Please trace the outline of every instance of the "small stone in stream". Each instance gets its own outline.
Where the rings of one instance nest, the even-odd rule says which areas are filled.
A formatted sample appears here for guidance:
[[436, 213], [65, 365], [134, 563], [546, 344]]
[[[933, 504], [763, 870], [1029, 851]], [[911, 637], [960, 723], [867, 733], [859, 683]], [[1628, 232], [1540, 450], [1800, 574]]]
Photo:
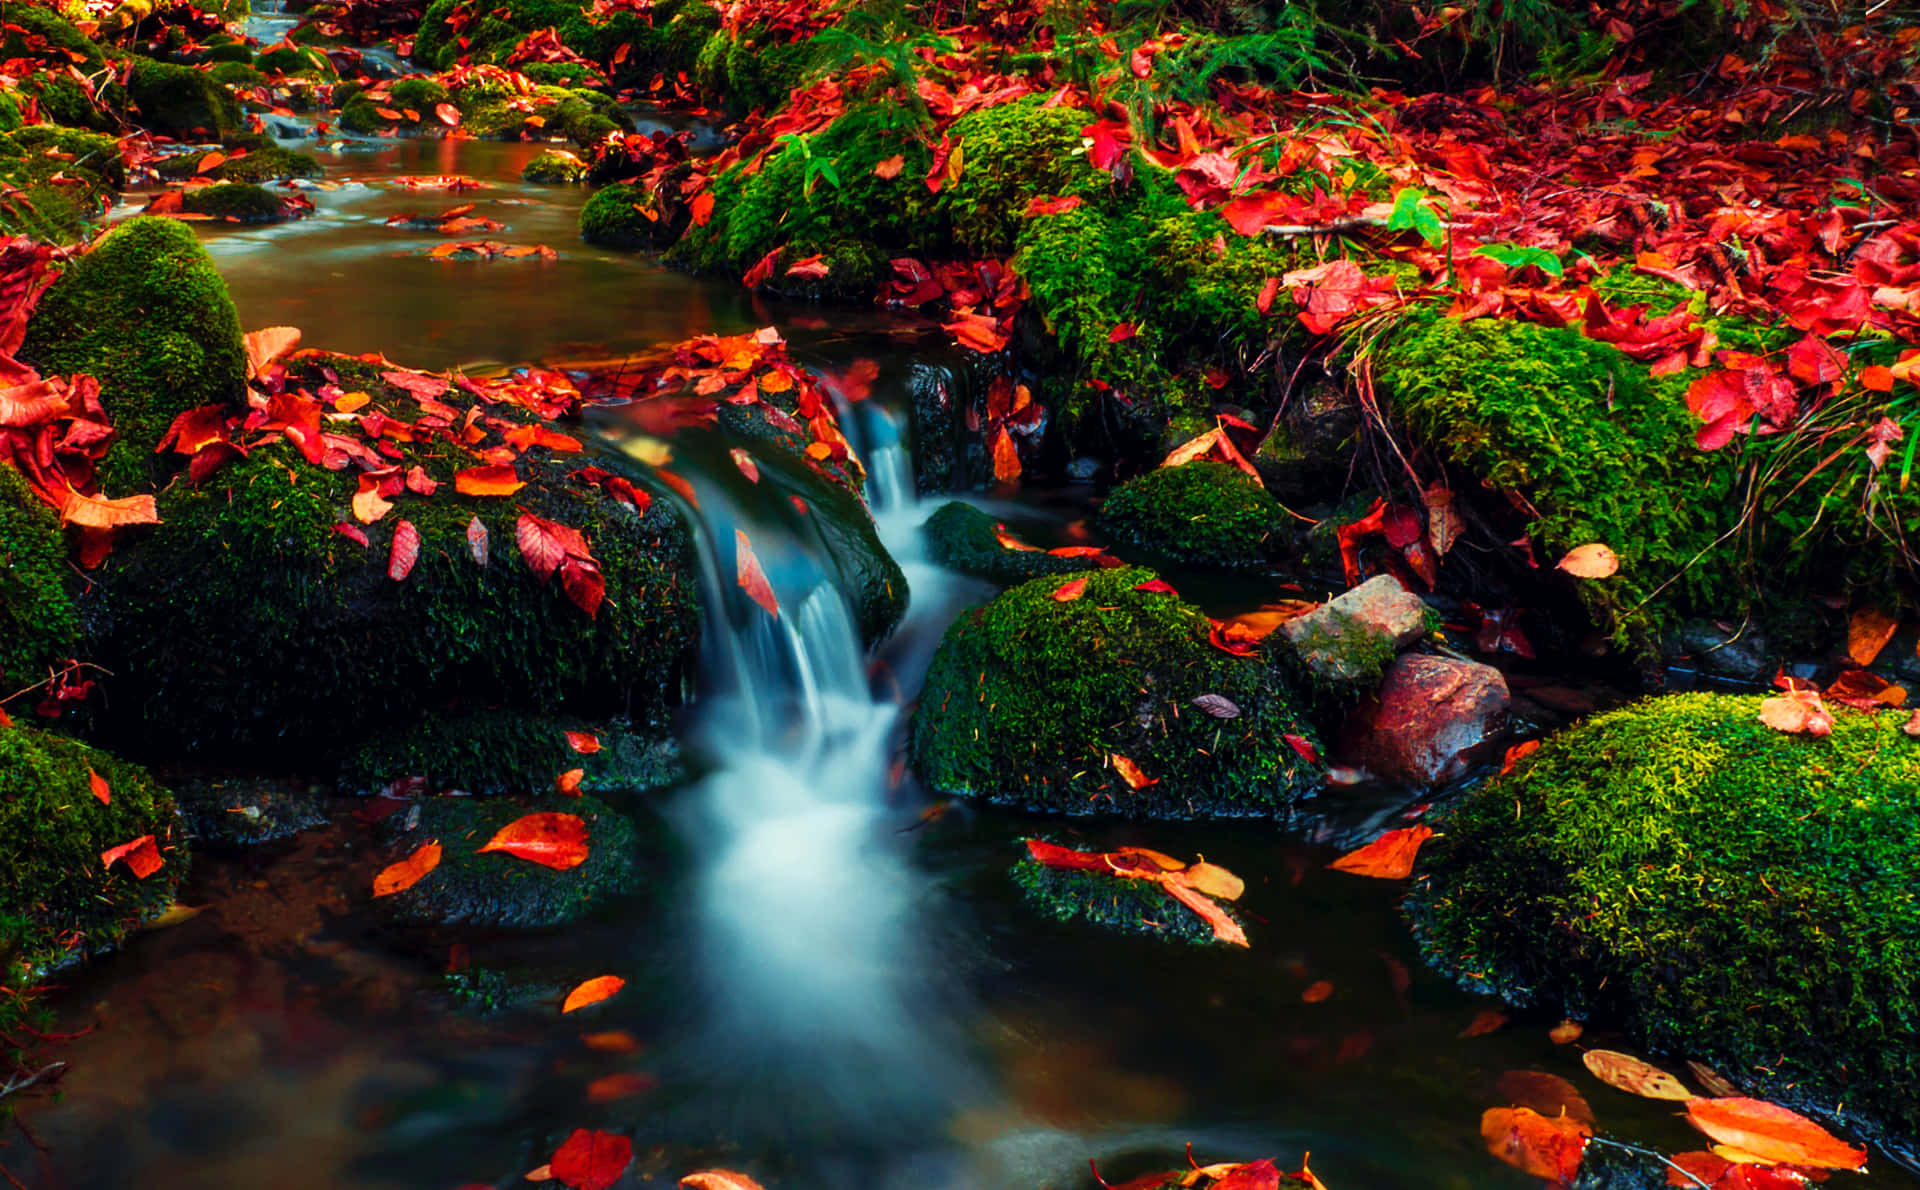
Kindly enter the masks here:
[[1668, 644], [1667, 652], [1670, 663], [1685, 665], [1690, 664], [1709, 674], [1739, 681], [1761, 681], [1770, 676], [1775, 666], [1775, 657], [1767, 636], [1742, 625], [1725, 625], [1711, 620], [1697, 619], [1683, 623]]
[[1490, 757], [1506, 736], [1510, 695], [1504, 678], [1497, 669], [1476, 662], [1412, 653], [1392, 662], [1377, 693], [1352, 713], [1341, 733], [1342, 757], [1349, 764], [1362, 766], [1384, 780], [1422, 788], [1461, 778], [1472, 765]]
[[203, 844], [220, 847], [242, 848], [276, 841], [327, 823], [321, 790], [310, 783], [268, 778], [188, 779], [176, 783], [175, 796], [192, 838]]
[[1316, 677], [1332, 685], [1352, 687], [1371, 681], [1397, 652], [1421, 639], [1428, 632], [1430, 613], [1425, 603], [1391, 576], [1383, 575], [1373, 578], [1301, 617], [1282, 623], [1280, 630], [1303, 666]]

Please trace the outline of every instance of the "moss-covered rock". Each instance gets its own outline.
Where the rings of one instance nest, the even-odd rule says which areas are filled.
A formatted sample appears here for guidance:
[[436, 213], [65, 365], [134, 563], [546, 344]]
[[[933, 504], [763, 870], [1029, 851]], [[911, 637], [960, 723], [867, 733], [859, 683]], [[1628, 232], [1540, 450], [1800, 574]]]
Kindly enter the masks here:
[[86, 238], [126, 179], [117, 143], [112, 137], [44, 124], [21, 127], [0, 136], [0, 179], [10, 191], [0, 198], [0, 231], [55, 243], [68, 243]]
[[[933, 790], [1055, 812], [1159, 817], [1273, 815], [1317, 787], [1323, 773], [1286, 742], [1287, 734], [1313, 739], [1266, 660], [1234, 657], [1209, 645], [1207, 618], [1174, 594], [1139, 590], [1153, 572], [1131, 567], [1090, 572], [1080, 598], [1055, 600], [1060, 578], [1037, 578], [962, 616], [948, 629], [934, 657], [912, 723], [910, 749], [916, 770]], [[1191, 702], [1201, 694], [1220, 694], [1239, 710], [1234, 718], [1217, 719]], [[1115, 768], [1116, 755], [1132, 761], [1155, 783], [1133, 790]]]
[[321, 787], [301, 780], [245, 776], [225, 777], [194, 776], [174, 780], [175, 797], [188, 833], [197, 848], [247, 849], [289, 838], [303, 831], [327, 824]]
[[1920, 1013], [1914, 974], [1920, 959], [1920, 848], [1920, 742], [1902, 732], [1908, 712], [1838, 713], [1830, 737], [1780, 734], [1758, 722], [1759, 698], [1692, 694], [1650, 700], [1593, 718], [1550, 738], [1509, 776], [1492, 781], [1434, 824], [1439, 834], [1424, 847], [1410, 905], [1422, 942], [1439, 965], [1470, 985], [1591, 1020], [1624, 1023], [1649, 1046], [1706, 1058], [1721, 1069], [1882, 1118], [1910, 1135], [1920, 1123]]
[[1002, 257], [1012, 252], [1029, 218], [1025, 209], [1032, 198], [1100, 199], [1114, 184], [1110, 175], [1091, 166], [1081, 145], [1081, 130], [1087, 122], [1086, 114], [1069, 107], [1047, 107], [1039, 96], [976, 110], [955, 121], [948, 136], [962, 148], [964, 165], [959, 177], [943, 188], [939, 204], [951, 222], [955, 242], [973, 256]]
[[8, 9], [5, 30], [0, 30], [0, 57], [37, 59], [51, 63], [61, 70], [73, 64], [87, 75], [97, 75], [107, 66], [101, 47], [83, 33], [51, 4], [21, 4]]
[[[417, 721], [381, 730], [346, 760], [340, 780], [345, 791], [368, 794], [403, 778], [422, 777], [430, 790], [454, 789], [480, 795], [541, 793], [552, 789], [558, 776], [576, 768], [583, 774], [575, 788], [587, 793], [644, 791], [668, 785], [685, 775], [676, 745], [656, 732], [636, 734], [628, 724], [608, 724], [529, 713], [483, 711], [464, 714], [434, 714]], [[584, 755], [568, 742], [568, 731], [592, 736], [597, 747]]]
[[[1060, 922], [1087, 922], [1116, 932], [1141, 934], [1196, 946], [1223, 945], [1203, 919], [1152, 881], [1112, 876], [1100, 873], [1047, 867], [1025, 858], [1014, 866], [1011, 876], [1029, 904], [1046, 916]], [[1244, 929], [1245, 923], [1230, 904], [1221, 904], [1222, 911]]]
[[1178, 563], [1231, 570], [1262, 570], [1275, 555], [1287, 514], [1259, 482], [1230, 464], [1203, 460], [1149, 471], [1118, 486], [1105, 499], [1096, 522], [1100, 530], [1116, 541]]
[[938, 508], [923, 525], [930, 559], [943, 567], [1006, 586], [1049, 575], [1060, 575], [1088, 569], [1095, 565], [1090, 558], [1060, 556], [1037, 550], [1013, 550], [1003, 546], [995, 532], [1002, 526], [991, 515], [971, 505], [954, 500]]
[[19, 81], [19, 94], [36, 100], [43, 117], [61, 126], [106, 131], [114, 125], [114, 114], [94, 96], [90, 96], [80, 83], [68, 75], [41, 71]]
[[79, 630], [78, 618], [63, 585], [67, 569], [67, 552], [55, 514], [31, 492], [21, 475], [9, 465], [0, 464], [0, 683], [8, 694], [44, 679], [54, 664], [74, 656]]
[[154, 448], [178, 413], [203, 405], [236, 405], [243, 397], [246, 359], [237, 313], [214, 264], [186, 224], [165, 218], [141, 217], [126, 221], [70, 266], [45, 293], [28, 328], [20, 356], [46, 374], [95, 376], [117, 434], [98, 471], [103, 490], [115, 496], [148, 486], [154, 476]]
[[222, 85], [230, 87], [251, 87], [261, 85], [267, 81], [267, 76], [252, 65], [250, 61], [218, 61], [208, 70], [209, 76]]
[[591, 244], [630, 251], [659, 246], [662, 237], [661, 222], [657, 214], [651, 219], [645, 212], [654, 210], [652, 197], [642, 188], [624, 183], [618, 183], [597, 190], [582, 208], [579, 224], [582, 239]]
[[432, 78], [411, 77], [398, 80], [372, 91], [358, 92], [343, 100], [339, 124], [350, 131], [365, 134], [393, 131], [397, 129], [417, 130], [423, 127], [442, 128], [435, 111], [436, 106], [450, 101], [452, 95], [444, 85]]
[[783, 104], [799, 86], [816, 59], [814, 47], [806, 42], [788, 42], [782, 32], [755, 27], [737, 31], [716, 31], [702, 46], [695, 60], [693, 76], [700, 93], [708, 102], [723, 106], [728, 112], [743, 116], [758, 109], [770, 112]]
[[228, 90], [204, 71], [136, 57], [127, 85], [128, 95], [139, 110], [142, 121], [153, 130], [180, 140], [215, 139], [240, 123], [240, 109]]
[[[0, 728], [0, 968], [9, 987], [26, 987], [38, 974], [113, 948], [135, 927], [167, 907], [188, 866], [185, 845], [177, 836], [172, 797], [142, 769], [74, 741], [19, 724]], [[102, 870], [102, 852], [153, 835], [162, 864], [144, 879], [135, 877], [124, 860]], [[90, 773], [105, 779], [110, 799], [104, 805], [95, 795]]]
[[187, 190], [183, 196], [182, 205], [186, 211], [242, 222], [254, 223], [277, 222], [289, 217], [287, 206], [282, 200], [261, 186], [243, 183], [218, 183], [211, 186]]
[[260, 71], [277, 76], [305, 76], [319, 80], [330, 80], [338, 77], [338, 72], [330, 57], [317, 48], [282, 42], [259, 53], [254, 60], [254, 66]]
[[[398, 920], [418, 923], [542, 929], [577, 921], [612, 898], [637, 892], [644, 884], [639, 832], [629, 818], [595, 798], [551, 796], [535, 800], [438, 797], [421, 802], [418, 823], [410, 830], [395, 833], [395, 841], [410, 849], [438, 839], [443, 855], [437, 867], [412, 887], [382, 900]], [[479, 849], [501, 829], [527, 813], [562, 812], [582, 818], [588, 830], [588, 859], [574, 868], [558, 871], [502, 851], [481, 853]]]
[[[356, 475], [311, 465], [286, 441], [259, 447], [197, 487], [177, 480], [158, 497], [161, 523], [140, 540], [121, 544], [97, 573], [97, 599], [113, 613], [96, 640], [96, 653], [116, 674], [112, 729], [145, 750], [176, 752], [205, 749], [318, 771], [339, 761], [372, 731], [416, 720], [423, 710], [501, 710], [606, 720], [628, 715], [642, 733], [664, 732], [698, 623], [690, 538], [668, 501], [656, 500], [644, 515], [575, 477], [584, 457], [532, 447], [517, 462], [525, 486], [510, 498], [459, 496], [454, 477], [472, 458], [427, 434], [401, 446], [398, 465], [440, 485], [430, 497], [402, 490], [362, 545], [334, 528], [359, 525], [351, 510]], [[581, 531], [604, 575], [606, 600], [591, 617], [527, 565], [515, 541], [522, 510]], [[334, 356], [305, 362], [288, 385], [322, 389], [330, 369], [343, 387], [372, 395], [360, 414], [409, 421], [420, 416], [417, 402], [366, 364]], [[402, 582], [388, 577], [392, 536], [403, 519], [421, 536], [418, 560]], [[514, 405], [484, 405], [490, 420], [507, 425], [538, 420]], [[462, 416], [475, 399], [451, 388], [439, 398]], [[490, 544], [483, 565], [469, 544], [477, 520]]]
[[521, 176], [524, 181], [540, 184], [573, 184], [582, 180], [586, 172], [586, 164], [570, 152], [549, 151], [538, 154], [523, 167]]
[[171, 180], [181, 180], [204, 175], [220, 181], [259, 183], [292, 178], [313, 178], [321, 176], [324, 171], [318, 160], [309, 154], [275, 146], [248, 149], [243, 155], [227, 155], [226, 160], [205, 175], [199, 173], [199, 165], [209, 151], [170, 156], [156, 167], [161, 177]]

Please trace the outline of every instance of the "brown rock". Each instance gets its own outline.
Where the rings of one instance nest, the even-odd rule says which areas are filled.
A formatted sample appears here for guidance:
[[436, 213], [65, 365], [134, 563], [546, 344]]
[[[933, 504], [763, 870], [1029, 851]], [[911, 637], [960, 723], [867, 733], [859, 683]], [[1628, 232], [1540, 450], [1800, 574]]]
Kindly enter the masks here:
[[1510, 695], [1500, 671], [1477, 662], [1420, 654], [1401, 655], [1389, 666], [1377, 694], [1358, 707], [1345, 724], [1340, 737], [1342, 755], [1348, 764], [1362, 767], [1384, 780], [1415, 786], [1432, 786], [1459, 778], [1474, 764], [1490, 757], [1506, 735]]
[[1396, 652], [1419, 640], [1427, 632], [1427, 606], [1391, 576], [1381, 574], [1308, 613], [1280, 625], [1302, 663], [1321, 678], [1333, 683], [1353, 683], [1372, 676]]

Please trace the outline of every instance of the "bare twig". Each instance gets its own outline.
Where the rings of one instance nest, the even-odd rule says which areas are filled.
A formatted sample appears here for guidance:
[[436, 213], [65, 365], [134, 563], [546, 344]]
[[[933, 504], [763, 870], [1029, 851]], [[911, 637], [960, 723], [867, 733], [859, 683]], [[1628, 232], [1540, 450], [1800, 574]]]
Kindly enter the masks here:
[[36, 1071], [29, 1073], [22, 1072], [9, 1077], [5, 1083], [0, 1085], [0, 1099], [34, 1085], [42, 1079], [65, 1068], [67, 1064], [65, 1061], [55, 1061]]

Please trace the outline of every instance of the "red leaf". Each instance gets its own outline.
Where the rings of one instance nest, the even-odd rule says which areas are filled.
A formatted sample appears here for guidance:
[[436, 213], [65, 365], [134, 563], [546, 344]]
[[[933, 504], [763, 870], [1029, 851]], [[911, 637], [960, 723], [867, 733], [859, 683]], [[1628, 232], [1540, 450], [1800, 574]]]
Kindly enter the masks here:
[[710, 191], [705, 191], [695, 196], [688, 205], [694, 226], [706, 227], [710, 221], [715, 204], [715, 195]]
[[1030, 200], [1023, 214], [1029, 218], [1066, 213], [1076, 209], [1083, 204], [1083, 199], [1076, 195], [1048, 198], [1036, 197]]
[[991, 455], [993, 462], [994, 476], [997, 482], [1010, 483], [1018, 480], [1023, 472], [1016, 445], [1006, 427], [1002, 425], [996, 428], [990, 442]]
[[275, 326], [248, 333], [242, 337], [248, 360], [247, 376], [250, 380], [261, 376], [270, 365], [297, 348], [301, 340], [300, 329], [288, 326]]
[[1263, 315], [1269, 312], [1280, 287], [1280, 281], [1278, 277], [1269, 277], [1263, 285], [1256, 299], [1256, 310]]
[[1051, 597], [1055, 602], [1067, 602], [1077, 600], [1083, 595], [1086, 589], [1087, 580], [1083, 577], [1067, 581], [1054, 591]]
[[1163, 579], [1156, 578], [1136, 585], [1133, 589], [1137, 591], [1154, 593], [1177, 594], [1177, 590]]
[[1108, 338], [1109, 343], [1116, 344], [1134, 338], [1137, 334], [1137, 324], [1130, 322], [1123, 322], [1116, 325], [1110, 332]]
[[457, 126], [461, 120], [461, 113], [458, 108], [451, 104], [442, 102], [435, 105], [434, 111], [439, 120], [449, 128]]
[[995, 318], [977, 313], [956, 314], [953, 321], [942, 326], [961, 345], [978, 352], [991, 354], [1006, 347], [1010, 337]]
[[744, 531], [736, 529], [737, 583], [752, 600], [761, 606], [770, 615], [778, 617], [779, 607], [774, 593]]
[[1358, 875], [1387, 879], [1400, 879], [1410, 876], [1419, 847], [1435, 833], [1427, 826], [1415, 826], [1386, 832], [1376, 840], [1331, 862], [1330, 868]]
[[401, 520], [396, 523], [390, 551], [388, 574], [393, 581], [403, 581], [417, 562], [421, 544], [420, 536], [417, 530], [409, 521]]
[[135, 878], [143, 879], [157, 871], [164, 865], [157, 847], [155, 835], [149, 834], [105, 851], [101, 855], [102, 869], [109, 869], [115, 861], [124, 860]]
[[1781, 1106], [1748, 1098], [1733, 1097], [1727, 1098], [1695, 1098], [1687, 1101], [1687, 1121], [1717, 1141], [1774, 1163], [1856, 1171], [1865, 1169], [1866, 1151], [1844, 1143], [1814, 1122]]
[[829, 275], [829, 266], [821, 254], [815, 254], [791, 264], [784, 272], [785, 276], [806, 279], [823, 279]]
[[579, 787], [585, 775], [584, 769], [577, 767], [559, 774], [555, 779], [554, 784], [557, 792], [564, 796], [575, 797], [581, 796], [579, 792]]
[[608, 1190], [624, 1173], [632, 1161], [632, 1145], [628, 1138], [605, 1132], [576, 1129], [555, 1153], [550, 1163], [551, 1176], [573, 1190]]
[[522, 817], [498, 831], [477, 853], [501, 851], [555, 870], [564, 871], [578, 866], [588, 858], [588, 832], [585, 822], [576, 815], [557, 812], [536, 812]]
[[1136, 762], [1121, 754], [1109, 754], [1109, 759], [1115, 769], [1130, 788], [1136, 790], [1150, 786], [1158, 783], [1158, 778], [1149, 778]]
[[779, 257], [786, 251], [783, 245], [770, 251], [748, 270], [742, 279], [743, 285], [750, 289], [756, 288], [771, 278]]
[[589, 732], [565, 731], [564, 736], [568, 744], [575, 752], [585, 755], [595, 754], [601, 750], [602, 745], [597, 736]]
[[561, 1012], [565, 1014], [604, 1001], [621, 990], [626, 982], [622, 977], [606, 975], [588, 979], [572, 989], [563, 1002]]
[[1320, 759], [1317, 750], [1312, 743], [1304, 737], [1297, 734], [1287, 733], [1283, 738], [1301, 757], [1311, 763], [1318, 764]]
[[589, 558], [584, 540], [576, 530], [523, 511], [516, 523], [516, 543], [523, 557], [538, 576], [545, 578], [553, 574], [570, 556]]
[[335, 523], [333, 527], [334, 531], [364, 547], [370, 544], [367, 534], [357, 526], [345, 521]]
[[111, 805], [111, 790], [108, 782], [89, 766], [89, 777], [92, 793], [102, 805]]

